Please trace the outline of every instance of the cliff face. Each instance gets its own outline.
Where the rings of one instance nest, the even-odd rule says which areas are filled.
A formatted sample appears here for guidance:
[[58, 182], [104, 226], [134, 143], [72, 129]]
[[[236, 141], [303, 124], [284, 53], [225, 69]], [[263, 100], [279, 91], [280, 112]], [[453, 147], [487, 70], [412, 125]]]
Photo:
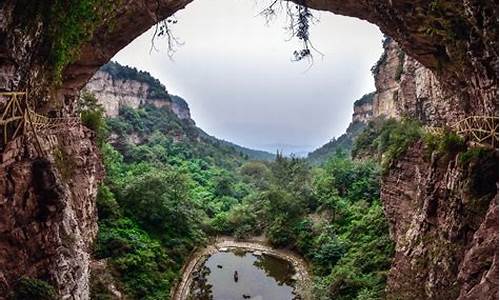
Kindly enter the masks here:
[[81, 126], [60, 131], [40, 131], [38, 135], [43, 155], [35, 148], [32, 135], [17, 138], [3, 151], [0, 164], [0, 204], [0, 300], [16, 291], [18, 279], [22, 277], [42, 279], [52, 285], [63, 299], [88, 299], [88, 290], [90, 250], [97, 231], [95, 204], [97, 185], [104, 175], [97, 149], [91, 141], [93, 133]]
[[[396, 245], [396, 252], [388, 279], [387, 291], [390, 299], [498, 299], [498, 196], [497, 184], [498, 157], [490, 158], [489, 162], [479, 160], [463, 163], [457, 153], [444, 158], [434, 155], [430, 161], [421, 154], [426, 152], [424, 144], [419, 142], [408, 150], [393, 166], [383, 180], [381, 195], [386, 215], [391, 225], [391, 233]], [[474, 187], [479, 184], [480, 179], [482, 188]], [[497, 163], [491, 165], [491, 159]]]
[[411, 57], [405, 54], [398, 44], [392, 38], [387, 38], [384, 42], [384, 53], [372, 70], [375, 78], [376, 92], [373, 102], [373, 117], [383, 116], [396, 118], [409, 117], [430, 125], [450, 125], [467, 115], [466, 110], [459, 100], [459, 97], [449, 92], [441, 85], [432, 71], [428, 69]]
[[[497, 156], [464, 162], [460, 153], [450, 153], [444, 156], [437, 153], [428, 158], [429, 151], [421, 140], [411, 147], [396, 161], [382, 180], [381, 197], [391, 230], [391, 234], [396, 244], [396, 252], [388, 280], [387, 292], [389, 299], [498, 299], [498, 272], [498, 177], [497, 173], [498, 163], [490, 163], [499, 160]], [[332, 154], [339, 147], [347, 145], [346, 140], [350, 139], [350, 145], [360, 131], [353, 130], [353, 124], [364, 124], [375, 118], [410, 118], [420, 120], [423, 124], [436, 126], [451, 125], [467, 115], [466, 110], [457, 97], [450, 95], [431, 71], [404, 53], [395, 41], [389, 38], [384, 41], [384, 53], [372, 70], [375, 78], [376, 92], [365, 96], [355, 102], [352, 122], [344, 135], [328, 143], [311, 154], [309, 158], [314, 161]], [[473, 187], [481, 182], [481, 187]]]
[[[391, 225], [391, 233], [396, 245], [396, 252], [389, 276], [387, 290], [389, 299], [498, 299], [498, 284], [496, 279], [498, 275], [498, 177], [497, 173], [498, 163], [490, 164], [499, 157], [481, 158], [476, 161], [463, 162], [459, 153], [451, 153], [443, 157], [436, 153], [430, 158], [426, 156], [428, 152], [424, 143], [420, 142], [414, 145], [391, 167], [390, 171], [382, 180], [381, 197], [386, 215]], [[420, 120], [424, 124], [437, 126], [450, 125], [466, 116], [466, 111], [458, 99], [446, 92], [432, 72], [404, 53], [393, 40], [389, 39], [384, 43], [385, 52], [373, 70], [377, 89], [373, 101], [371, 117], [408, 117]], [[473, 187], [479, 181], [483, 182], [481, 188]], [[358, 108], [364, 117], [366, 112]]]
[[147, 103], [151, 103], [158, 107], [171, 106], [171, 101], [169, 98], [165, 99], [157, 99], [153, 100], [148, 98], [149, 85], [146, 83], [133, 80], [115, 80], [109, 73], [102, 71], [98, 71], [90, 80], [84, 89], [95, 95], [99, 102], [104, 107], [106, 115], [112, 117], [117, 116], [121, 107], [128, 106], [136, 109], [136, 108]]
[[188, 104], [180, 97], [170, 95], [162, 84], [148, 73], [135, 70], [134, 69], [111, 62], [99, 70], [89, 81], [83, 89], [94, 94], [105, 110], [107, 117], [115, 117], [119, 114], [120, 108], [126, 106], [136, 109], [144, 105], [150, 104], [158, 108], [166, 107], [175, 113], [180, 119], [191, 120], [190, 112]]
[[372, 93], [365, 95], [354, 103], [353, 108], [354, 111], [352, 117], [352, 121], [351, 123], [361, 122], [366, 124], [369, 121], [374, 118], [373, 117], [374, 110], [373, 105], [374, 99], [376, 95], [375, 93]]

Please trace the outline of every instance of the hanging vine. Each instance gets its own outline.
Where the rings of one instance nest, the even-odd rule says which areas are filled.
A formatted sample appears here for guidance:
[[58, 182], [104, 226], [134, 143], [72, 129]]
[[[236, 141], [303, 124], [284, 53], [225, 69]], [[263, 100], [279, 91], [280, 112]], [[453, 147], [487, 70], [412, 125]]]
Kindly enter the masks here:
[[160, 19], [158, 16], [160, 15], [160, 0], [157, 0], [157, 10], [156, 14], [157, 20], [154, 31], [151, 41], [150, 53], [153, 49], [157, 50], [155, 43], [156, 38], [162, 38], [166, 39], [167, 49], [167, 56], [172, 59], [179, 46], [183, 45], [183, 42], [179, 40], [179, 38], [172, 32], [171, 26], [177, 24], [178, 22], [177, 18], [174, 15], [164, 19]]
[[286, 0], [274, 0], [260, 13], [265, 19], [267, 24], [269, 24], [277, 18], [278, 14], [285, 13], [286, 19], [286, 29], [290, 36], [289, 40], [298, 39], [301, 44], [300, 49], [294, 50], [292, 61], [300, 61], [307, 59], [312, 65], [313, 61], [313, 51], [322, 56], [323, 54], [314, 47], [310, 38], [310, 26], [316, 23], [318, 20], [307, 5], [306, 0], [298, 0], [293, 3]]

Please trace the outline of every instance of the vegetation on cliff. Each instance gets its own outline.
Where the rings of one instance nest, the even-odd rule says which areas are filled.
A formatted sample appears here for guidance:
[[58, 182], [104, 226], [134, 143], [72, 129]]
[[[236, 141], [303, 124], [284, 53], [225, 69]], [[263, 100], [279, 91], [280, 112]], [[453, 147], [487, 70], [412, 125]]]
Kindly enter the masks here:
[[62, 0], [48, 1], [17, 1], [15, 15], [19, 17], [26, 31], [36, 30], [42, 23], [44, 37], [42, 51], [47, 51], [42, 55], [48, 58], [48, 64], [51, 68], [54, 83], [60, 83], [64, 68], [78, 58], [81, 46], [92, 38], [94, 32], [104, 19], [120, 1], [116, 3], [102, 0], [82, 0], [66, 1]]
[[134, 67], [124, 66], [112, 61], [111, 61], [101, 67], [100, 70], [107, 73], [115, 80], [132, 80], [148, 84], [149, 90], [148, 97], [152, 99], [171, 99], [164, 85], [157, 79], [152, 76], [149, 72], [138, 70]]

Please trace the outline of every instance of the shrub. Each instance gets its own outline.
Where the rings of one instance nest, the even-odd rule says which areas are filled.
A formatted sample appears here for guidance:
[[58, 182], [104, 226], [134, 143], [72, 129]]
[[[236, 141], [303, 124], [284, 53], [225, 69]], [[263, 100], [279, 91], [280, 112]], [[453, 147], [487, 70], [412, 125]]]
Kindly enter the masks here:
[[423, 139], [427, 147], [427, 151], [428, 157], [434, 152], [442, 156], [449, 156], [465, 150], [466, 148], [465, 140], [457, 134], [446, 128], [441, 134], [434, 134], [428, 133], [424, 134]]
[[121, 212], [118, 203], [117, 203], [113, 194], [107, 186], [101, 185], [98, 190], [96, 201], [97, 206], [98, 216], [100, 220], [109, 219], [113, 219], [117, 218], [121, 216]]
[[78, 107], [79, 112], [82, 123], [88, 128], [92, 130], [96, 133], [97, 142], [100, 147], [102, 147], [105, 141], [108, 131], [106, 122], [104, 108], [98, 102], [97, 98], [92, 94], [88, 92], [84, 91], [80, 96]]
[[45, 281], [37, 279], [24, 277], [21, 278], [16, 287], [13, 297], [14, 300], [31, 300], [35, 299], [40, 300], [57, 300], [57, 294], [53, 286]]
[[125, 293], [132, 299], [161, 299], [167, 297], [168, 293], [173, 281], [177, 275], [180, 268], [180, 264], [171, 259], [160, 243], [138, 227], [132, 220], [123, 218], [116, 221], [101, 224], [99, 232], [96, 250], [96, 254], [98, 258], [110, 258], [110, 262], [119, 279], [123, 284]]
[[365, 156], [376, 156], [381, 162], [383, 170], [387, 171], [392, 162], [408, 149], [408, 147], [422, 137], [423, 133], [419, 122], [414, 120], [406, 119], [400, 121], [393, 119], [377, 119], [370, 122], [367, 127], [358, 137], [355, 142], [352, 152], [354, 157]]

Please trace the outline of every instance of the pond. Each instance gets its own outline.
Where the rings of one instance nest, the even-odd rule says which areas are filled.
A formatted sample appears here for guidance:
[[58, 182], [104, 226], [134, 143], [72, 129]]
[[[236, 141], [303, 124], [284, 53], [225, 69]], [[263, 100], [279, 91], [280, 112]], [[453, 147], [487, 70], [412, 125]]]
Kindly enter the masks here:
[[241, 250], [234, 250], [226, 252], [217, 252], [209, 256], [194, 275], [194, 279], [191, 286], [189, 299], [206, 300], [210, 299], [217, 300], [232, 300], [241, 299], [264, 300], [285, 300], [298, 299], [294, 293], [294, 267], [290, 262], [273, 256], [256, 252], [256, 254]]

